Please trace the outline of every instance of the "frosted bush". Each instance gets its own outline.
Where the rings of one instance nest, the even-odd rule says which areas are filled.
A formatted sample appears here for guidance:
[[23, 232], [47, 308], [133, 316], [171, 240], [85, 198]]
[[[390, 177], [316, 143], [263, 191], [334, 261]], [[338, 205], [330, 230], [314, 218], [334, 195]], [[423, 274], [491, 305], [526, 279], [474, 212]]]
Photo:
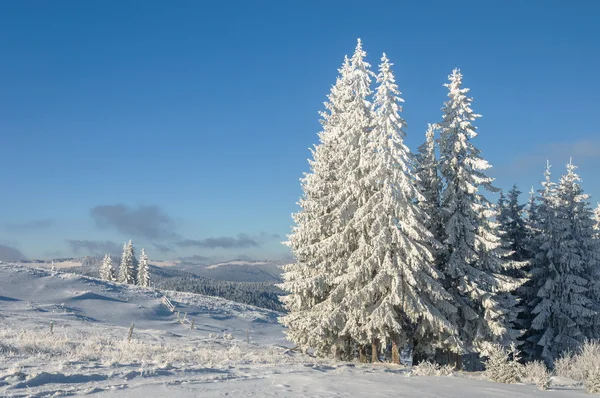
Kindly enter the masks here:
[[573, 354], [569, 351], [562, 354], [558, 359], [554, 361], [553, 367], [554, 369], [554, 373], [558, 376], [567, 378], [571, 378], [575, 380], [581, 380], [581, 375], [576, 375], [574, 369], [574, 364], [575, 360]]
[[419, 376], [447, 376], [452, 375], [453, 371], [453, 367], [449, 365], [441, 366], [439, 364], [429, 361], [424, 361], [412, 367], [412, 374]]
[[524, 371], [523, 366], [518, 362], [519, 358], [519, 352], [513, 344], [508, 350], [496, 344], [492, 345], [488, 345], [485, 350], [485, 355], [487, 356], [487, 360], [485, 360], [485, 368], [484, 376], [495, 382], [512, 384], [520, 382]]
[[587, 392], [593, 394], [600, 394], [600, 363], [597, 363], [595, 367], [589, 372], [585, 380], [584, 385]]
[[125, 328], [98, 328], [92, 332], [85, 332], [61, 328], [55, 329], [54, 335], [49, 335], [46, 329], [34, 328], [24, 331], [17, 331], [7, 328], [0, 328], [0, 340], [3, 344], [0, 348], [0, 357], [9, 354], [16, 359], [35, 356], [41, 362], [66, 363], [95, 361], [113, 366], [130, 365], [139, 365], [146, 371], [167, 365], [172, 367], [187, 366], [220, 367], [237, 363], [254, 364], [284, 365], [298, 363], [302, 359], [282, 354], [281, 350], [267, 350], [256, 347], [248, 347], [242, 350], [226, 339], [221, 345], [204, 340], [174, 340], [166, 342], [157, 341], [154, 337], [139, 333], [130, 342], [122, 339]]
[[555, 373], [559, 376], [571, 378], [584, 384], [588, 390], [588, 387], [595, 392], [600, 387], [596, 387], [600, 382], [596, 380], [600, 377], [600, 341], [588, 341], [583, 344], [575, 355], [568, 352], [554, 362]]
[[545, 365], [542, 361], [533, 361], [526, 364], [524, 368], [522, 380], [527, 382], [531, 382], [535, 383], [540, 390], [547, 390], [551, 383], [551, 375], [549, 371]]

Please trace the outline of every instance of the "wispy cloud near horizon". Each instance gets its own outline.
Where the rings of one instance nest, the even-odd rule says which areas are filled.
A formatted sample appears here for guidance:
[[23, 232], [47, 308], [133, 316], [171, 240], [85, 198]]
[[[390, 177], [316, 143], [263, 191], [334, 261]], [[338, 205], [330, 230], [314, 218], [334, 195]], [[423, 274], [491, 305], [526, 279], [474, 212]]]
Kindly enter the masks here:
[[50, 218], [45, 218], [47, 219], [31, 220], [15, 223], [6, 223], [5, 226], [6, 229], [12, 232], [27, 232], [38, 229], [46, 229], [56, 224], [56, 221]]
[[113, 228], [122, 234], [137, 238], [144, 238], [150, 240], [160, 240], [177, 238], [178, 236], [174, 231], [174, 223], [170, 216], [165, 213], [164, 210], [157, 206], [139, 206], [135, 208], [120, 204], [115, 205], [102, 205], [91, 208], [90, 213], [99, 228]]

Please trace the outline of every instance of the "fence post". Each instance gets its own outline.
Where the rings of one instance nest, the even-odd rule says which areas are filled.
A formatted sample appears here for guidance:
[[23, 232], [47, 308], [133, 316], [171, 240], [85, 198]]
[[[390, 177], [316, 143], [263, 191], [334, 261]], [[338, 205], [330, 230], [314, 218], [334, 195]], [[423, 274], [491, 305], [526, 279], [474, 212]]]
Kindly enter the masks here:
[[246, 329], [246, 338], [248, 345], [249, 343], [249, 329]]
[[134, 323], [132, 323], [129, 329], [128, 338], [128, 342], [131, 342], [131, 340], [134, 328]]
[[53, 328], [54, 326], [53, 321], [50, 321], [50, 334], [53, 334]]
[[195, 319], [196, 318], [193, 318], [191, 324], [190, 329], [194, 329]]

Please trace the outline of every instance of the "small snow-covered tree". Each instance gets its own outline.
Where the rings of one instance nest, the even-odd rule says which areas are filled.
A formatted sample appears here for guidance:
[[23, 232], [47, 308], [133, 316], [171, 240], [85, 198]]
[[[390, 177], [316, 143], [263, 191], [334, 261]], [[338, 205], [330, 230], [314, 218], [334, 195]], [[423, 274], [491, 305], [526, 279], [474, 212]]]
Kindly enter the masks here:
[[129, 242], [124, 244], [120, 267], [119, 282], [123, 283], [132, 284], [136, 284], [137, 280], [137, 271], [138, 265], [134, 250], [133, 244], [131, 240]]
[[142, 249], [141, 251], [138, 268], [137, 278], [137, 282], [139, 286], [148, 287], [150, 286], [150, 276], [148, 262], [148, 257], [145, 252], [145, 249]]
[[449, 90], [449, 98], [443, 109], [443, 119], [440, 125], [440, 170], [445, 188], [442, 194], [441, 207], [444, 230], [445, 253], [441, 269], [445, 276], [445, 286], [453, 296], [453, 302], [459, 309], [456, 320], [460, 325], [460, 336], [463, 341], [470, 343], [469, 349], [478, 350], [484, 342], [496, 342], [507, 346], [518, 334], [511, 320], [516, 317], [517, 301], [512, 293], [522, 282], [505, 274], [508, 266], [503, 259], [506, 253], [502, 248], [497, 226], [490, 218], [495, 216], [494, 208], [480, 191], [481, 187], [490, 191], [497, 191], [492, 185], [493, 179], [485, 175], [484, 171], [491, 167], [471, 141], [477, 134], [472, 123], [479, 116], [471, 110], [472, 99], [465, 96], [470, 89], [462, 88], [462, 75], [456, 68], [449, 77], [450, 81], [446, 86]]
[[538, 231], [536, 238], [537, 246], [532, 265], [532, 285], [536, 292], [528, 307], [534, 317], [526, 340], [533, 355], [538, 357], [550, 364], [567, 350], [574, 351], [588, 338], [593, 337], [595, 309], [598, 305], [595, 302], [594, 275], [598, 276], [599, 257], [598, 242], [593, 239], [591, 210], [579, 183], [580, 178], [575, 172], [575, 166], [569, 164], [565, 175], [561, 178], [558, 186], [551, 181], [550, 166], [548, 165], [545, 174], [546, 178], [540, 193], [540, 204], [537, 209]]
[[594, 213], [595, 227], [594, 225], [595, 230], [600, 232], [600, 203], [598, 203], [598, 204], [595, 210], [594, 209]]
[[103, 261], [100, 267], [100, 277], [102, 280], [111, 281], [115, 281], [116, 279], [115, 270], [113, 265], [111, 256], [108, 254], [106, 254], [103, 259]]

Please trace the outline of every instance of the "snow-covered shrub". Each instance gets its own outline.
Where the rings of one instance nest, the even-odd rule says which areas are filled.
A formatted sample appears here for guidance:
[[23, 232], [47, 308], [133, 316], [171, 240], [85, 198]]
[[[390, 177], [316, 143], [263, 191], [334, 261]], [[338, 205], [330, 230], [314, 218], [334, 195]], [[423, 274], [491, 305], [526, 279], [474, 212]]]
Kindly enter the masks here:
[[485, 354], [488, 359], [484, 361], [485, 365], [485, 376], [494, 382], [511, 384], [520, 382], [524, 371], [523, 366], [518, 362], [519, 358], [519, 352], [513, 344], [508, 350], [496, 344], [486, 346]]
[[133, 365], [140, 366], [149, 372], [168, 365], [173, 367], [194, 366], [200, 364], [205, 367], [228, 366], [235, 363], [285, 365], [298, 363], [301, 359], [287, 355], [276, 349], [267, 350], [257, 347], [249, 346], [242, 349], [236, 346], [235, 341], [222, 341], [216, 345], [214, 341], [198, 339], [171, 340], [166, 343], [142, 332], [136, 333], [130, 342], [121, 338], [127, 329], [122, 327], [114, 327], [106, 328], [98, 325], [91, 331], [83, 331], [57, 326], [54, 335], [48, 334], [46, 324], [20, 331], [3, 325], [0, 328], [0, 340], [2, 344], [1, 356], [9, 355], [17, 361], [34, 357], [40, 362], [48, 361], [54, 364], [80, 362], [97, 362], [113, 366]]
[[593, 385], [598, 382], [596, 380], [600, 375], [600, 341], [588, 341], [583, 344], [575, 355], [568, 352], [563, 354], [559, 359], [554, 362], [555, 373], [559, 376], [571, 378], [585, 384], [587, 389], [588, 384], [594, 389]]
[[581, 375], [576, 375], [573, 366], [575, 361], [574, 356], [570, 351], [565, 351], [559, 358], [554, 361], [553, 366], [555, 374], [560, 377], [571, 378], [575, 380], [581, 380]]
[[453, 367], [449, 365], [440, 366], [439, 364], [429, 361], [424, 361], [412, 367], [412, 374], [419, 376], [448, 376], [452, 375], [453, 371]]
[[585, 380], [584, 385], [587, 392], [593, 394], [600, 394], [600, 363], [597, 363], [594, 369], [589, 372]]
[[540, 390], [546, 390], [549, 388], [551, 381], [551, 374], [544, 363], [541, 361], [533, 361], [527, 363], [524, 368], [523, 373], [522, 380], [535, 383]]

